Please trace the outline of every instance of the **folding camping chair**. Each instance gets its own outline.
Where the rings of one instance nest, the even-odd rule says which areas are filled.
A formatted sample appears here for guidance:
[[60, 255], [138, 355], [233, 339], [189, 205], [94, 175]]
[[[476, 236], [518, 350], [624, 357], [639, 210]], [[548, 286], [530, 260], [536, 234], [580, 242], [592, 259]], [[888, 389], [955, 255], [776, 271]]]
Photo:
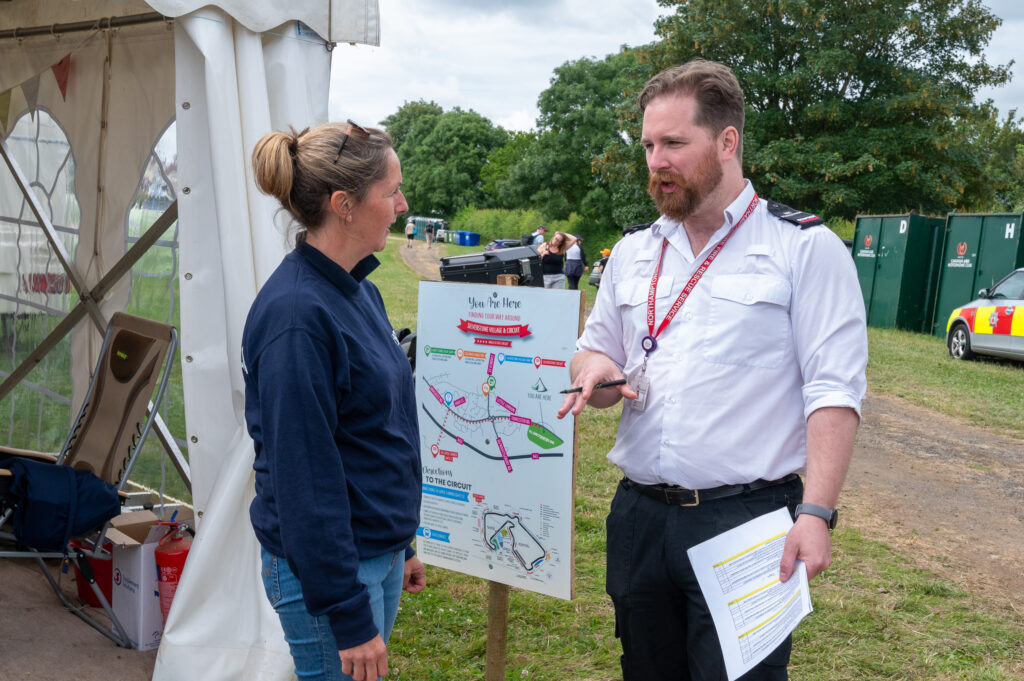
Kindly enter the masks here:
[[[0, 446], [0, 460], [25, 457], [91, 473], [117, 490], [121, 495], [152, 426], [167, 387], [177, 343], [177, 332], [172, 326], [121, 313], [115, 313], [108, 326], [98, 360], [85, 399], [63, 447], [57, 456]], [[89, 528], [85, 535], [99, 534], [92, 538], [63, 547], [61, 551], [49, 551], [20, 546], [11, 551], [0, 551], [0, 558], [28, 558], [35, 559], [52, 588], [66, 608], [122, 647], [131, 647], [130, 640], [94, 578], [90, 560], [111, 560], [111, 553], [104, 549], [105, 522], [101, 526]], [[67, 558], [78, 568], [113, 624], [113, 631], [107, 629], [70, 602], [61, 590], [44, 562], [46, 558]], [[15, 514], [19, 500], [12, 496], [10, 471], [0, 468], [0, 540], [20, 544], [8, 524]]]

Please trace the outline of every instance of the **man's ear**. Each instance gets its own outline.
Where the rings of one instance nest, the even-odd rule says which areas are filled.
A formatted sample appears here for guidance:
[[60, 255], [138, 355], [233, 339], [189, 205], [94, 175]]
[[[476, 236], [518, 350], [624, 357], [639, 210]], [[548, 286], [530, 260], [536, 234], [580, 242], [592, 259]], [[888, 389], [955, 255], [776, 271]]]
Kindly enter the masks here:
[[728, 126], [720, 132], [717, 140], [720, 160], [725, 161], [730, 160], [735, 157], [738, 150], [739, 142], [739, 134], [736, 128], [732, 126]]

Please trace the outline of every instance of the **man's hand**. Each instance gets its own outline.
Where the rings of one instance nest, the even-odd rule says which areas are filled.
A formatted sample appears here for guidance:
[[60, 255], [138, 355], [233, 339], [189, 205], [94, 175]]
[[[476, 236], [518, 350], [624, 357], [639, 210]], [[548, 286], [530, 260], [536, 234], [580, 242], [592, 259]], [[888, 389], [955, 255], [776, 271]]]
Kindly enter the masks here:
[[415, 554], [404, 563], [403, 590], [413, 594], [423, 591], [426, 585], [425, 570], [424, 565]]
[[[814, 411], [807, 419], [807, 473], [803, 501], [827, 508], [834, 508], [848, 468], [859, 418], [858, 414], [850, 407], [825, 407]], [[794, 560], [805, 561], [808, 579], [812, 579], [831, 565], [831, 540], [827, 524], [823, 519], [803, 513], [796, 520], [787, 537], [780, 565], [780, 581], [787, 582], [793, 571]]]
[[598, 408], [606, 408], [614, 405], [623, 397], [634, 399], [638, 396], [633, 388], [627, 384], [601, 389], [595, 392], [594, 387], [597, 383], [617, 380], [625, 378], [620, 369], [611, 359], [602, 353], [591, 351], [576, 353], [572, 361], [571, 370], [573, 377], [573, 387], [583, 387], [581, 392], [567, 394], [557, 413], [557, 418], [561, 419], [570, 412], [577, 417], [588, 403]]
[[355, 647], [339, 651], [343, 672], [350, 675], [356, 681], [373, 681], [386, 675], [388, 671], [387, 655], [386, 646], [379, 634], [367, 642]]
[[787, 536], [780, 565], [780, 581], [786, 582], [793, 573], [795, 561], [800, 560], [805, 563], [808, 580], [812, 579], [827, 569], [831, 563], [831, 539], [827, 524], [823, 519], [803, 513], [797, 519]]

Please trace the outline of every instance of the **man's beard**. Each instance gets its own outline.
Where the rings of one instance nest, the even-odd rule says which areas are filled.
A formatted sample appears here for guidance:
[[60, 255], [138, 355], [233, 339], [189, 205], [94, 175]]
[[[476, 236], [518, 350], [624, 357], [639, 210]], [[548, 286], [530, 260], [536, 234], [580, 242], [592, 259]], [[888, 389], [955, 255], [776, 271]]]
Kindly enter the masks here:
[[[712, 148], [698, 164], [689, 178], [672, 172], [653, 172], [650, 176], [648, 191], [660, 213], [678, 222], [682, 222], [696, 212], [705, 198], [717, 188], [723, 177], [723, 170]], [[661, 183], [670, 183], [675, 185], [675, 191], [667, 194], [662, 191]]]

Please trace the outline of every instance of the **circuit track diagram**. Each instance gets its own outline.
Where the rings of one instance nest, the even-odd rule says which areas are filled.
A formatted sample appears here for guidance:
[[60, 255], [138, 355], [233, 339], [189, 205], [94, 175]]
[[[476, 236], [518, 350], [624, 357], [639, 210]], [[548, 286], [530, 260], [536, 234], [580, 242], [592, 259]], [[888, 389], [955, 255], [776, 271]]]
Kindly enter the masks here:
[[424, 562], [563, 598], [572, 597], [572, 528], [575, 424], [572, 419], [557, 419], [561, 399], [556, 386], [569, 385], [568, 363], [575, 349], [581, 300], [578, 292], [509, 287], [422, 282], [420, 290], [420, 315], [417, 332], [416, 390], [423, 477], [423, 498], [417, 550]]

